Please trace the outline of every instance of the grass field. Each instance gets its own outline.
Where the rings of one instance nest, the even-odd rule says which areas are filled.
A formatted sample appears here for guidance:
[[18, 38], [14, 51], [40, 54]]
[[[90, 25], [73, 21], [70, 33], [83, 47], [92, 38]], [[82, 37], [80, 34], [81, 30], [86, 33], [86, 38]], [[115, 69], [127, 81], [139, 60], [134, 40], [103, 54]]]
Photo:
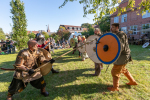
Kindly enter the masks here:
[[[105, 73], [107, 67], [105, 64], [100, 76], [96, 77], [91, 76], [94, 72], [94, 63], [89, 59], [84, 60], [86, 61], [81, 61], [81, 58], [78, 57], [78, 52], [76, 51], [74, 55], [70, 53], [56, 61], [56, 63], [54, 63], [54, 69], [58, 70], [61, 72], [58, 74], [52, 74], [51, 71], [48, 75], [44, 76], [44, 78], [47, 84], [46, 89], [49, 93], [49, 97], [44, 97], [40, 94], [40, 90], [34, 88], [29, 84], [24, 91], [23, 91], [19, 94], [14, 95], [13, 98], [15, 100], [69, 100], [150, 100], [150, 48], [145, 48], [144, 50], [141, 46], [137, 46], [133, 45], [131, 47], [130, 45], [133, 62], [133, 63], [134, 64], [130, 63], [126, 66], [130, 72], [137, 82], [139, 84], [136, 86], [129, 86], [124, 83], [128, 82], [127, 78], [123, 75], [121, 75], [119, 92], [109, 92], [107, 89], [108, 86], [112, 86], [112, 81], [111, 70], [112, 66], [111, 64], [107, 72]], [[8, 86], [9, 86], [12, 80], [12, 78], [13, 72], [0, 70], [0, 100], [5, 100], [7, 95]], [[8, 68], [13, 68], [12, 64], [14, 64], [16, 57], [17, 54], [11, 54], [7, 55], [0, 55], [0, 69], [1, 67]], [[53, 58], [55, 58], [72, 49], [63, 49], [61, 50], [55, 50], [55, 54], [52, 54]]]

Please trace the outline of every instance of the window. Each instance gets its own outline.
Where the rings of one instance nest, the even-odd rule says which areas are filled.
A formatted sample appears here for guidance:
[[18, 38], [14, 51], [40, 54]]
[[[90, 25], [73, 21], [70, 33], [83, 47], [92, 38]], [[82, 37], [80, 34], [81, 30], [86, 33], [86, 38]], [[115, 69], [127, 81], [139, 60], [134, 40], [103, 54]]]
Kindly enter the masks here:
[[[148, 24], [142, 24], [142, 30], [150, 28], [150, 23], [146, 23]], [[142, 34], [145, 34], [147, 32], [143, 31]]]
[[149, 13], [147, 9], [146, 12], [142, 17], [142, 18], [146, 18], [150, 17], [150, 11]]
[[122, 15], [121, 20], [122, 24], [124, 22], [127, 22], [127, 14], [123, 14], [125, 15]]
[[69, 27], [70, 30], [72, 30], [72, 27]]
[[121, 27], [121, 31], [125, 31], [123, 32], [127, 33], [127, 27]]
[[146, 23], [148, 24], [142, 24], [142, 29], [146, 29], [150, 28], [150, 23]]
[[137, 34], [137, 25], [132, 25], [134, 26], [130, 26], [130, 30], [134, 31], [133, 32], [133, 34]]
[[80, 30], [80, 28], [77, 29]]
[[76, 30], [76, 27], [74, 27], [74, 30]]
[[83, 30], [83, 28], [80, 29]]
[[119, 16], [115, 17], [114, 18], [114, 23], [119, 23]]

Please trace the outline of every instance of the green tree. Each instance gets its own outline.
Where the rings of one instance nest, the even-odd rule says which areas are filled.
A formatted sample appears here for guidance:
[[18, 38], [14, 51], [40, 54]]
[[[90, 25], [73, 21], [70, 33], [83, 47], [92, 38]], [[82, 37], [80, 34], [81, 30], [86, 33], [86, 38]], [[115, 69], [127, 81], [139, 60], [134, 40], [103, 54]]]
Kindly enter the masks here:
[[80, 25], [82, 26], [80, 27], [84, 28], [88, 28], [90, 26], [88, 25], [92, 25], [88, 23], [84, 23]]
[[1, 27], [0, 30], [0, 41], [1, 39], [5, 40], [6, 37]]
[[91, 24], [90, 26], [89, 24], [88, 29], [87, 33], [86, 31], [85, 31], [80, 34], [87, 36], [85, 37], [87, 37], [91, 35], [94, 35], [94, 29]]
[[98, 24], [101, 30], [101, 32], [105, 33], [106, 31], [109, 32], [110, 30], [110, 17], [111, 16], [108, 15], [104, 16], [99, 22], [98, 20]]
[[33, 33], [29, 33], [28, 35], [29, 39], [33, 38], [34, 39], [36, 35]]
[[11, 0], [10, 5], [12, 7], [11, 12], [13, 15], [11, 16], [13, 23], [13, 33], [12, 38], [15, 42], [16, 40], [15, 46], [16, 46], [18, 50], [20, 50], [27, 47], [27, 43], [29, 39], [27, 35], [26, 26], [27, 28], [27, 22], [25, 13], [24, 8], [24, 3], [19, 0]]
[[49, 34], [46, 32], [42, 32], [42, 33], [45, 37], [45, 39], [48, 39], [49, 38]]
[[62, 38], [60, 36], [55, 33], [51, 34], [50, 37], [53, 37], [51, 38], [55, 39], [55, 41], [60, 40]]
[[[135, 8], [136, 10], [135, 4], [135, 0], [128, 0], [128, 3], [126, 7], [120, 7], [115, 5], [119, 5], [117, 4], [121, 3], [122, 0], [64, 0], [64, 3], [58, 8], [61, 8], [66, 5], [66, 3], [70, 1], [70, 2], [79, 1], [80, 4], [83, 4], [83, 6], [84, 13], [83, 17], [86, 17], [87, 14], [94, 14], [94, 17], [96, 17], [92, 20], [99, 20], [106, 14], [112, 14], [118, 10], [118, 16], [122, 13], [126, 12], [128, 8], [129, 9], [133, 11], [134, 11]], [[139, 3], [139, 7], [137, 7], [137, 9], [141, 9], [140, 13], [144, 14], [146, 11], [146, 10], [150, 11], [150, 0], [141, 0], [141, 3]], [[136, 13], [139, 14], [139, 12]]]
[[58, 30], [57, 35], [59, 35], [61, 37], [61, 41], [64, 37], [65, 40], [69, 40], [68, 39], [71, 34], [68, 30], [60, 30], [62, 29]]

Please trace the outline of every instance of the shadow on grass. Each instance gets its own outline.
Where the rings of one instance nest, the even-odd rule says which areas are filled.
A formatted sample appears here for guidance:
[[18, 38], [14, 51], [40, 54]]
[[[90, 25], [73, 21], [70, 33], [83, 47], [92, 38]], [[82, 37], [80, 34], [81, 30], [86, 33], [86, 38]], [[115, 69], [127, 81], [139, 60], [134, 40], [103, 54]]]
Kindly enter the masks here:
[[[9, 79], [13, 77], [13, 75], [14, 71], [10, 71], [2, 70], [0, 69], [0, 82], [8, 82]], [[14, 69], [13, 64], [16, 62], [14, 61], [9, 61], [7, 62], [3, 62], [0, 64], [0, 68], [12, 69]], [[11, 81], [11, 80], [10, 79], [10, 81]]]
[[[72, 99], [72, 97], [76, 95], [80, 96], [81, 95], [86, 95], [80, 97], [84, 97], [87, 99], [95, 98], [93, 97], [95, 96], [90, 94], [97, 93], [103, 94], [103, 92], [107, 92], [107, 86], [106, 84], [102, 84], [103, 80], [99, 80], [99, 83], [96, 83], [90, 82], [90, 79], [93, 78], [97, 79], [97, 77], [94, 77], [89, 74], [84, 74], [84, 72], [89, 71], [93, 71], [95, 70], [90, 68], [86, 69], [82, 69], [70, 70], [60, 71], [60, 73], [58, 74], [52, 74], [51, 71], [48, 75], [44, 76], [44, 78], [47, 84], [46, 89], [49, 93], [50, 94], [49, 97], [46, 98], [41, 95], [40, 94], [39, 90], [38, 90], [34, 88], [30, 85], [28, 85], [26, 89], [21, 93], [16, 95], [14, 95], [14, 99], [17, 100], [19, 100], [23, 98], [23, 100], [31, 99], [36, 100], [34, 99], [41, 100], [52, 100], [60, 97], [63, 98]], [[0, 82], [11, 82], [12, 80], [12, 78], [13, 72], [6, 72], [8, 73], [3, 73], [0, 77]], [[10, 61], [12, 62], [5, 62], [0, 65], [0, 69], [1, 67], [8, 68], [13, 68], [13, 66], [8, 66], [7, 64], [14, 64], [14, 61]], [[65, 57], [61, 59], [63, 60], [63, 59], [69, 60], [65, 62], [73, 61], [77, 61], [80, 59], [68, 59], [72, 57], [72, 55], [69, 55], [69, 57]], [[4, 91], [5, 92], [0, 92], [0, 98], [1, 100], [6, 99], [3, 97], [6, 97], [7, 91], [6, 92]], [[120, 86], [120, 88], [127, 88], [131, 89], [129, 87], [125, 85], [126, 86]], [[63, 55], [63, 52], [67, 52], [66, 51], [62, 51], [62, 53]], [[9, 77], [7, 80], [5, 79], [8, 77]], [[6, 67], [3, 66], [7, 65]], [[59, 62], [60, 61], [56, 62], [59, 63]], [[61, 60], [60, 63], [62, 63]], [[0, 71], [0, 72], [4, 72], [2, 71]], [[76, 53], [78, 53], [77, 51]], [[101, 77], [100, 75], [99, 77]]]
[[[38, 90], [34, 88], [30, 85], [27, 86], [25, 90], [21, 93], [15, 95], [12, 97], [16, 100], [20, 100], [20, 99], [24, 100], [31, 99], [36, 100], [34, 99], [41, 100], [39, 99], [46, 100], [52, 100], [58, 98], [72, 99], [73, 96], [82, 96], [87, 99], [95, 98], [93, 93], [97, 93], [104, 94], [105, 96], [105, 92], [108, 92], [107, 87], [108, 87], [107, 84], [102, 84], [102, 79], [101, 82], [97, 83], [90, 82], [91, 77], [96, 79], [98, 77], [94, 77], [89, 74], [82, 74], [87, 71], [91, 71], [95, 69], [87, 68], [89, 69], [80, 69], [72, 70], [62, 71], [58, 74], [52, 74], [51, 71], [48, 75], [44, 76], [44, 78], [47, 84], [46, 89], [49, 93], [50, 95], [47, 97], [46, 98], [44, 97], [40, 94], [40, 90]], [[7, 92], [7, 91], [5, 92], [0, 92], [0, 97], [2, 100], [6, 98]], [[4, 73], [0, 80], [4, 82], [5, 78], [4, 76], [8, 77], [8, 73], [7, 73]], [[128, 86], [124, 85], [125, 86], [120, 86], [120, 88], [126, 88], [130, 89]], [[12, 81], [12, 77], [10, 79], [6, 82], [8, 82]], [[12, 76], [12, 73], [11, 71], [10, 73], [9, 73]], [[99, 77], [101, 77], [100, 75]], [[34, 93], [34, 97], [33, 95]], [[84, 95], [86, 96], [83, 96]]]

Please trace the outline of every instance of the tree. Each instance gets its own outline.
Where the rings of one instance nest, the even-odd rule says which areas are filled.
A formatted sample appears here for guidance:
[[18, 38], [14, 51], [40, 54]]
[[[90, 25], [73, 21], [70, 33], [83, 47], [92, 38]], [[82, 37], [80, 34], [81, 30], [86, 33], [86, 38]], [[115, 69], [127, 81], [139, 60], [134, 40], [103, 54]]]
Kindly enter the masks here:
[[[118, 6], [115, 5], [119, 5], [117, 4], [121, 3], [122, 0], [78, 0], [80, 2], [78, 3], [83, 4], [83, 7], [84, 13], [83, 17], [86, 17], [87, 14], [94, 14], [94, 17], [96, 17], [92, 20], [99, 20], [106, 14], [112, 14], [118, 10], [118, 16], [125, 12], [129, 9], [133, 11], [134, 11], [135, 7], [135, 0], [130, 0], [128, 1], [128, 5], [126, 7], [122, 7], [122, 8]], [[140, 4], [139, 2], [139, 7], [136, 9], [141, 9], [140, 13], [144, 14], [146, 11], [147, 9], [150, 13], [150, 0], [142, 0]], [[58, 8], [61, 8], [67, 4], [67, 2], [70, 2], [68, 1], [72, 2], [77, 1], [77, 0], [64, 0], [64, 3]], [[139, 12], [136, 13], [139, 15]]]
[[10, 5], [12, 7], [11, 12], [13, 15], [11, 16], [13, 23], [13, 33], [12, 38], [15, 42], [16, 40], [15, 46], [16, 46], [18, 50], [20, 50], [26, 47], [27, 47], [27, 43], [29, 39], [27, 35], [26, 26], [27, 28], [27, 22], [25, 13], [24, 8], [24, 3], [19, 0], [11, 0]]
[[88, 29], [87, 33], [86, 31], [85, 31], [80, 34], [87, 36], [85, 37], [87, 37], [91, 35], [94, 35], [94, 29], [91, 24], [90, 26], [89, 24]]
[[29, 33], [28, 36], [30, 40], [31, 38], [34, 39], [36, 35], [33, 33]]
[[42, 33], [45, 37], [46, 40], [47, 38], [48, 40], [49, 36], [47, 32], [42, 32]]
[[55, 39], [55, 41], [60, 40], [62, 38], [60, 36], [55, 33], [51, 34], [50, 37], [53, 37], [51, 38]]
[[12, 36], [11, 34], [6, 34], [6, 36], [5, 34], [6, 38], [10, 40]]
[[68, 39], [71, 34], [68, 30], [60, 30], [62, 29], [58, 30], [57, 35], [59, 35], [61, 37], [61, 41], [64, 37], [65, 40], [69, 40]]
[[110, 17], [111, 16], [108, 15], [104, 16], [99, 22], [98, 20], [98, 24], [101, 30], [101, 32], [105, 33], [106, 31], [109, 32], [110, 30]]
[[84, 28], [88, 28], [90, 26], [88, 25], [92, 25], [88, 23], [84, 23], [80, 25], [82, 26], [80, 27]]
[[0, 41], [1, 39], [5, 40], [6, 37], [1, 27], [0, 30]]

